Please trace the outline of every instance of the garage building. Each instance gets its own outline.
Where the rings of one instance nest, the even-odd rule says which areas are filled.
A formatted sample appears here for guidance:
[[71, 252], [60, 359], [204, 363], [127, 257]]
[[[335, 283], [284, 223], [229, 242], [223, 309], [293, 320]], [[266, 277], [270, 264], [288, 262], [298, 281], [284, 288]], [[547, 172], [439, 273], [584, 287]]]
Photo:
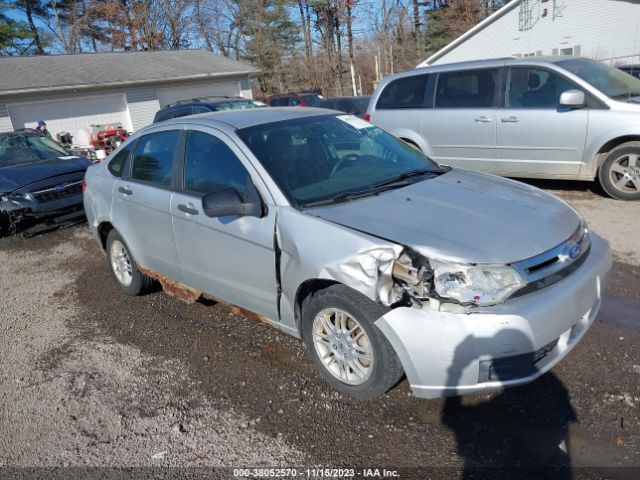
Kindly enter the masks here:
[[454, 62], [492, 58], [549, 55], [568, 55], [589, 57], [613, 65], [640, 63], [640, 0], [512, 0], [508, 4], [424, 61], [419, 67]]
[[74, 137], [74, 144], [88, 144], [88, 133], [92, 124], [121, 123], [126, 130], [134, 131], [151, 123], [157, 110], [163, 106], [181, 100], [205, 96], [242, 96], [251, 98], [249, 79], [258, 72], [253, 66], [202, 50], [106, 53], [20, 57], [0, 57], [0, 132], [36, 127], [38, 120], [45, 120], [52, 134], [69, 131]]

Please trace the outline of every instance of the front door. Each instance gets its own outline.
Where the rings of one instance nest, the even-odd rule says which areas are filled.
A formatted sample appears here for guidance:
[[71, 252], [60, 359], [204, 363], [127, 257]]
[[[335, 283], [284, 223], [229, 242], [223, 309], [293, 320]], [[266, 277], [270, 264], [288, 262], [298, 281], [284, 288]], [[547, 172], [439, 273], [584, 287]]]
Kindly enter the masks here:
[[184, 281], [188, 285], [208, 293], [224, 301], [262, 315], [273, 320], [277, 320], [277, 292], [274, 245], [275, 208], [266, 209], [262, 218], [246, 216], [208, 217], [202, 209], [202, 196], [232, 187], [243, 193], [250, 177], [250, 165], [245, 166], [240, 158], [246, 159], [238, 148], [228, 138], [214, 130], [193, 128], [187, 136], [182, 173], [181, 191], [174, 194], [171, 203], [171, 211], [174, 221], [174, 230]]
[[175, 278], [179, 278], [180, 270], [174, 238], [170, 211], [173, 162], [181, 134], [181, 130], [164, 130], [142, 135], [136, 144], [131, 160], [131, 169], [115, 182], [113, 194], [113, 223], [125, 240], [131, 250], [134, 257], [142, 267]]
[[482, 171], [495, 172], [497, 168], [496, 155], [496, 133], [498, 82], [498, 68], [492, 68], [439, 73], [437, 81], [433, 109], [425, 109], [421, 119], [421, 133], [430, 145], [434, 160], [443, 164]]
[[571, 82], [553, 71], [535, 67], [511, 67], [507, 75], [504, 108], [500, 110], [497, 131], [497, 153], [499, 173], [510, 176], [578, 176], [582, 164], [589, 112], [587, 108], [575, 109], [559, 108], [559, 99], [562, 92], [579, 88]]

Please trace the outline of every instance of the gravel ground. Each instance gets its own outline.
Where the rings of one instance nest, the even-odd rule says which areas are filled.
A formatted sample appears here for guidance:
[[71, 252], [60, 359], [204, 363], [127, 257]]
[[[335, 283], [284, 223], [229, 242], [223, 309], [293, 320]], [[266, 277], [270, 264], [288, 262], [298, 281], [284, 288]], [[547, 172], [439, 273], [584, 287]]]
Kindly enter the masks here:
[[[102, 254], [83, 226], [26, 240], [16, 237], [0, 240], [0, 366], [0, 476], [36, 474], [7, 467], [152, 467], [157, 466], [202, 467], [310, 466], [399, 469], [401, 478], [459, 478], [463, 469], [475, 468], [476, 478], [634, 478], [640, 478], [640, 331], [639, 205], [606, 200], [583, 184], [574, 185], [540, 184], [567, 199], [586, 215], [593, 229], [611, 241], [617, 261], [601, 315], [579, 346], [551, 372], [533, 384], [499, 393], [444, 400], [419, 400], [412, 397], [406, 382], [375, 401], [357, 401], [331, 390], [314, 371], [300, 342], [264, 325], [233, 314], [218, 304], [202, 303], [187, 305], [158, 291], [135, 299], [121, 294], [110, 277]], [[495, 466], [568, 466], [554, 471], [498, 471]], [[58, 470], [43, 470], [39, 474], [45, 479]], [[158, 470], [142, 470], [142, 475], [158, 475]]]

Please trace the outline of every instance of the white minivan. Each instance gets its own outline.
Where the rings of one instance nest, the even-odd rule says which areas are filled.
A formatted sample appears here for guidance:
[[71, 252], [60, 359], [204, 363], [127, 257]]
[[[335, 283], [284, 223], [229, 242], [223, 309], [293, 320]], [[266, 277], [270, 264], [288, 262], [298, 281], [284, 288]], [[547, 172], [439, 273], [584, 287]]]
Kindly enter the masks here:
[[410, 70], [384, 79], [373, 95], [367, 113], [367, 119], [416, 147], [439, 163], [482, 171], [509, 177], [566, 179], [591, 181], [597, 179], [610, 196], [623, 200], [640, 200], [640, 80], [620, 70], [590, 59], [566, 57], [539, 57], [487, 60], [441, 65]]

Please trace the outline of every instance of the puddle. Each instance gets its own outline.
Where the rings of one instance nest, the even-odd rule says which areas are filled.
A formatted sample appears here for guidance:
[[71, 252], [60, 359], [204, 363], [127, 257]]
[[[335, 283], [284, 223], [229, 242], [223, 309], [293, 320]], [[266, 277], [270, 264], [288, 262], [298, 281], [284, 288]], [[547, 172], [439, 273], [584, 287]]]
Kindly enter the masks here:
[[640, 301], [632, 299], [618, 297], [610, 294], [605, 294], [603, 298], [601, 309], [596, 320], [599, 322], [607, 324], [615, 327], [629, 330], [640, 331]]

